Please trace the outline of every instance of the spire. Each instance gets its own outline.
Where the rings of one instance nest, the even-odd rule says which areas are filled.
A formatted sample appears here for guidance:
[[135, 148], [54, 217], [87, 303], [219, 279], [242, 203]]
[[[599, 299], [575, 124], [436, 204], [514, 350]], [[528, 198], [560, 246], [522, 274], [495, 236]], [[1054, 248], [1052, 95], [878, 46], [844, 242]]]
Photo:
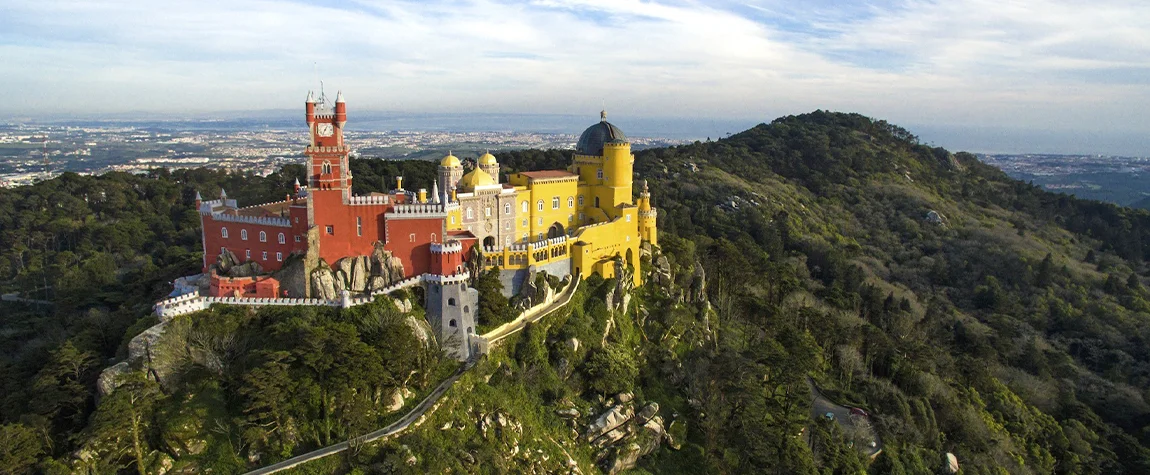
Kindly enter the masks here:
[[221, 187], [220, 198], [222, 200], [226, 200], [227, 198], [227, 196], [225, 190], [222, 188]]
[[201, 202], [202, 200], [202, 198], [200, 192], [197, 190], [195, 193], [195, 201], [197, 202]]
[[437, 180], [433, 180], [433, 195], [434, 201], [432, 202], [437, 204], [441, 202], [441, 198]]
[[337, 91], [337, 94], [335, 102], [337, 103], [341, 103], [345, 102], [344, 99], [342, 95], [342, 91]]
[[607, 113], [605, 109], [603, 110], [601, 110], [601, 121], [604, 122], [606, 121]]
[[648, 180], [644, 179], [643, 182], [643, 193], [649, 193], [648, 182]]
[[298, 178], [295, 178], [294, 183], [294, 187], [298, 188], [301, 186], [299, 181]]
[[305, 103], [315, 103], [315, 100], [313, 91], [309, 90], [308, 93]]

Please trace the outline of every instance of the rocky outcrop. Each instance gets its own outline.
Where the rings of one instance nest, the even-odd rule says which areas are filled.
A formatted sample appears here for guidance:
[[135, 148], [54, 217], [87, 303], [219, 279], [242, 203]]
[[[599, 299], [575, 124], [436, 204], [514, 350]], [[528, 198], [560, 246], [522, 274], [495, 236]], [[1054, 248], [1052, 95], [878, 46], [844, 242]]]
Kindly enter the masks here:
[[[652, 402], [645, 405], [635, 414], [633, 403], [634, 396], [627, 392], [614, 397], [619, 403], [610, 407], [590, 424], [582, 437], [598, 450], [597, 459], [598, 463], [603, 470], [613, 474], [635, 467], [640, 458], [655, 451], [667, 437], [662, 418], [658, 416], [659, 404]], [[557, 411], [561, 416], [568, 417], [570, 413]]]
[[312, 298], [336, 298], [343, 289], [355, 294], [368, 293], [386, 288], [404, 279], [405, 271], [402, 261], [383, 248], [382, 244], [377, 243], [371, 255], [350, 256], [342, 258], [329, 268], [322, 264], [312, 271]]
[[218, 255], [215, 265], [218, 273], [222, 275], [229, 275], [232, 268], [240, 263], [240, 262], [236, 255], [229, 249], [224, 249], [224, 252]]
[[658, 259], [655, 259], [653, 272], [651, 279], [654, 285], [657, 287], [666, 289], [671, 287], [674, 283], [674, 275], [669, 261], [665, 255], [659, 255]]
[[283, 266], [271, 275], [280, 282], [280, 289], [286, 293], [288, 297], [297, 298], [302, 298], [306, 296], [307, 282], [305, 278], [305, 263], [302, 255], [296, 254], [291, 254], [285, 261]]
[[427, 320], [417, 318], [413, 316], [408, 316], [405, 320], [406, 325], [411, 329], [416, 338], [420, 340], [421, 344], [425, 347], [430, 346], [434, 341], [434, 333]]
[[321, 261], [320, 265], [315, 269], [311, 271], [311, 297], [322, 299], [333, 299], [337, 298], [339, 289], [336, 288], [336, 279], [331, 269], [326, 264]]
[[940, 213], [934, 210], [929, 210], [924, 219], [929, 223], [936, 225], [945, 226], [947, 221], [945, 217]]
[[519, 293], [513, 300], [513, 307], [518, 310], [523, 311], [547, 301], [553, 298], [555, 294], [555, 290], [547, 283], [547, 276], [546, 272], [536, 272], [532, 271], [525, 280]]
[[693, 303], [700, 303], [706, 300], [706, 273], [701, 263], [697, 262], [694, 265], [694, 271], [692, 277], [692, 281], [689, 292], [686, 297], [686, 301]]
[[98, 392], [101, 397], [109, 394], [117, 388], [120, 384], [118, 381], [119, 377], [131, 371], [130, 365], [127, 361], [123, 361], [105, 369], [98, 377], [97, 386]]

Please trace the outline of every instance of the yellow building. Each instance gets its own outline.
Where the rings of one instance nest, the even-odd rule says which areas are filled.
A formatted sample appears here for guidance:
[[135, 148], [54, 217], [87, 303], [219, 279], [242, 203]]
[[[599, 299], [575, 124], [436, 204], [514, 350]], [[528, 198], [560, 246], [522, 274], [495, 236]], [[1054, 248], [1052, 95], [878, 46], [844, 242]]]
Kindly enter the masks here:
[[[630, 145], [622, 131], [607, 121], [603, 112], [600, 122], [586, 129], [580, 138], [569, 170], [528, 171], [510, 174], [505, 184], [499, 180], [499, 164], [489, 152], [478, 159], [476, 168], [463, 175], [463, 164], [451, 154], [440, 162], [437, 190], [444, 190], [435, 199], [459, 205], [457, 213], [449, 218], [448, 228], [469, 231], [478, 236], [485, 265], [508, 271], [539, 268], [554, 274], [555, 268], [585, 278], [596, 272], [605, 278], [615, 277], [619, 271], [617, 262], [637, 270], [640, 244], [643, 240], [657, 246], [656, 210], [651, 207], [650, 194], [645, 185], [637, 203], [633, 195], [633, 156]], [[640, 272], [632, 272], [636, 286], [641, 283]]]

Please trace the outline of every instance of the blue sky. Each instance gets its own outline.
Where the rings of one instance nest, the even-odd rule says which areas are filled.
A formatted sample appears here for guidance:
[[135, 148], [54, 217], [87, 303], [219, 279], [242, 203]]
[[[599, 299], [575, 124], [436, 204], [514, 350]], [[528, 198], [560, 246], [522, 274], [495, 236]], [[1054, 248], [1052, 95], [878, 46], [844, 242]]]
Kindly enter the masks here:
[[902, 1], [755, 0], [741, 1], [635, 0], [425, 1], [199, 0], [130, 1], [0, 0], [0, 82], [7, 92], [0, 118], [62, 113], [92, 115], [133, 111], [188, 113], [297, 108], [319, 72], [330, 94], [342, 88], [353, 110], [589, 114], [606, 105], [616, 117], [735, 117], [761, 120], [818, 109], [855, 111], [913, 127], [1000, 127], [1004, 129], [1150, 135], [1150, 2], [1117, 0], [1077, 1], [999, 0]]

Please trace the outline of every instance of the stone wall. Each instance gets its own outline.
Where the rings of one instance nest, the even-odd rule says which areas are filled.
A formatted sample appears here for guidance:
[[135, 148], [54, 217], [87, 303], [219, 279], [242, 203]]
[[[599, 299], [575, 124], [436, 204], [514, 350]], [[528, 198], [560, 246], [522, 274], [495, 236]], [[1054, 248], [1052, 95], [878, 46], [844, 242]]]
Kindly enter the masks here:
[[540, 265], [534, 265], [526, 269], [509, 269], [500, 271], [500, 279], [503, 286], [503, 294], [509, 298], [519, 294], [524, 284], [530, 280], [534, 275], [540, 271], [546, 272], [549, 275], [558, 277], [562, 280], [571, 274], [571, 258], [561, 260]]

